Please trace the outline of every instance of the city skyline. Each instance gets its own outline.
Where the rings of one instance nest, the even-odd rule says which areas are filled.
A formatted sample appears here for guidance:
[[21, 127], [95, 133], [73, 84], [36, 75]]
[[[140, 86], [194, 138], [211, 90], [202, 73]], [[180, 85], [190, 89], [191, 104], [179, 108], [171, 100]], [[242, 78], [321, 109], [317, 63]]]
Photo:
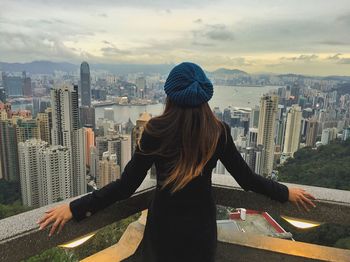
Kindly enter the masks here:
[[48, 2], [36, 0], [29, 3], [23, 2], [3, 1], [0, 22], [0, 56], [3, 62], [25, 62], [41, 60], [63, 61], [77, 63], [86, 60], [92, 63], [114, 63], [149, 64], [178, 63], [182, 61], [194, 61], [210, 71], [221, 67], [241, 69], [250, 73], [266, 72], [277, 73], [294, 73], [310, 75], [349, 75], [350, 69], [350, 37], [347, 32], [350, 24], [350, 4], [346, 1], [327, 2], [311, 1], [300, 3], [296, 1], [281, 2], [277, 1], [246, 1], [242, 3], [235, 1], [159, 1], [97, 2], [92, 1], [80, 2], [52, 1]]

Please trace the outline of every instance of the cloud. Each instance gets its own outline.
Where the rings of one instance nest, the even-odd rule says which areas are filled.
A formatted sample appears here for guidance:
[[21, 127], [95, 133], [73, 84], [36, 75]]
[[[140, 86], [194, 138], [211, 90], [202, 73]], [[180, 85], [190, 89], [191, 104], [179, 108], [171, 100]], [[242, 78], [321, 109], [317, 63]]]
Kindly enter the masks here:
[[197, 19], [192, 22], [199, 24], [200, 24], [204, 21], [200, 18]]
[[336, 63], [341, 64], [350, 64], [350, 58], [342, 58]]
[[122, 50], [118, 48], [114, 47], [104, 47], [99, 50], [103, 53], [103, 56], [110, 56], [123, 55], [130, 54], [130, 52], [128, 51]]
[[213, 43], [203, 42], [200, 42], [195, 40], [191, 43], [193, 46], [206, 47], [214, 47], [217, 46]]
[[193, 31], [193, 35], [195, 39], [200, 38], [202, 38], [217, 41], [229, 41], [234, 40], [234, 35], [233, 33], [226, 25], [222, 24], [209, 24], [204, 26], [202, 29]]
[[281, 57], [280, 60], [283, 61], [298, 61], [309, 62], [315, 60], [319, 58], [319, 56], [315, 54], [307, 55], [302, 54], [302, 55], [291, 57]]
[[[174, 1], [156, 0], [148, 1], [150, 0], [127, 0], [129, 1], [121, 0], [116, 0], [112, 1], [108, 0], [98, 0], [100, 1], [92, 0], [77, 0], [73, 1], [69, 0], [52, 1], [42, 0], [31, 0], [29, 4], [40, 6], [45, 5], [51, 7], [56, 7], [60, 8], [65, 7], [69, 7], [74, 9], [78, 7], [82, 10], [90, 9], [94, 9], [104, 7], [108, 8], [112, 7], [116, 7], [120, 8], [127, 7], [149, 9], [155, 9], [153, 8], [162, 9], [168, 9], [172, 8], [181, 9], [185, 9], [193, 7], [197, 7], [199, 5], [204, 6], [214, 4], [212, 0], [200, 0], [202, 1], [194, 0], [178, 0]], [[15, 0], [20, 5], [24, 5], [28, 4], [27, 0]], [[11, 2], [11, 0], [7, 0], [6, 2]], [[5, 2], [6, 0], [2, 0]]]
[[23, 57], [28, 57], [34, 60], [41, 59], [46, 59], [49, 57], [54, 60], [73, 59], [77, 59], [79, 56], [76, 51], [69, 48], [63, 42], [56, 38], [52, 37], [48, 35], [43, 35], [40, 39], [38, 37], [20, 33], [16, 33], [0, 32], [1, 37], [0, 40], [0, 57], [6, 57], [7, 53], [11, 53], [15, 55], [19, 61], [22, 61], [18, 58]]
[[341, 41], [331, 40], [325, 40], [327, 41], [322, 41], [318, 43], [322, 45], [338, 46], [346, 46], [350, 45], [350, 42]]
[[346, 13], [341, 15], [336, 18], [336, 21], [341, 23], [347, 26], [350, 26], [350, 12], [348, 13]]
[[231, 60], [228, 62], [234, 66], [241, 66], [239, 67], [246, 66], [252, 66], [254, 64], [253, 61], [248, 61], [246, 58], [242, 57], [236, 57], [228, 59]]
[[343, 55], [340, 53], [338, 53], [331, 56], [328, 56], [327, 59], [330, 60], [338, 60], [342, 58], [339, 56]]
[[104, 40], [101, 42], [108, 46], [100, 48], [100, 52], [101, 51], [103, 56], [108, 57], [122, 55], [127, 55], [131, 53], [130, 51], [124, 50], [119, 49], [116, 45], [109, 41], [105, 40]]
[[97, 16], [99, 17], [106, 18], [109, 16], [105, 13], [98, 13]]

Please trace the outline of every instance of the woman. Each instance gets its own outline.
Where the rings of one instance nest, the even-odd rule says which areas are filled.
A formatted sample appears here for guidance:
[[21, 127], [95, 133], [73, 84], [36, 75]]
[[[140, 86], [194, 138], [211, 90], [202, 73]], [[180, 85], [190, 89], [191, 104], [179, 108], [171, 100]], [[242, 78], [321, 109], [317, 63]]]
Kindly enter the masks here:
[[163, 114], [150, 120], [146, 125], [140, 141], [136, 148], [132, 158], [126, 166], [120, 178], [102, 188], [73, 201], [68, 204], [64, 204], [50, 210], [39, 222], [41, 229], [45, 228], [48, 224], [53, 223], [50, 235], [57, 229], [61, 231], [65, 223], [72, 218], [78, 222], [117, 201], [130, 197], [140, 185], [150, 167], [155, 163], [157, 174], [157, 185], [154, 197], [150, 205], [143, 239], [136, 253], [141, 255], [144, 261], [214, 261], [215, 257], [217, 237], [216, 218], [216, 209], [211, 187], [211, 173], [219, 159], [244, 190], [250, 190], [267, 196], [281, 202], [289, 201], [308, 210], [308, 206], [315, 206], [311, 199], [315, 198], [303, 190], [296, 188], [289, 188], [284, 185], [258, 175], [252, 172], [237, 150], [230, 134], [230, 127], [216, 118], [207, 103], [213, 94], [213, 86], [203, 71], [198, 65], [186, 62], [176, 66], [170, 73], [166, 81], [164, 88], [167, 97], [166, 106]]

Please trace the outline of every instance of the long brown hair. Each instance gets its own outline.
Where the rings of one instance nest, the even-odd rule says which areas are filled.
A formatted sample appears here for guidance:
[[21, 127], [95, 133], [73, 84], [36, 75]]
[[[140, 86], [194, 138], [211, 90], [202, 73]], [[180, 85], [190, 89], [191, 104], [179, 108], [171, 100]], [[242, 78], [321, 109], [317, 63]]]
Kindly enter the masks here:
[[160, 146], [151, 153], [170, 158], [170, 171], [169, 175], [160, 189], [164, 189], [167, 185], [172, 185], [171, 194], [181, 189], [194, 178], [200, 175], [204, 167], [214, 153], [222, 130], [225, 129], [223, 123], [214, 115], [207, 102], [195, 107], [180, 107], [167, 98], [165, 108], [162, 115], [152, 118], [145, 126], [144, 132], [152, 136], [160, 139]]

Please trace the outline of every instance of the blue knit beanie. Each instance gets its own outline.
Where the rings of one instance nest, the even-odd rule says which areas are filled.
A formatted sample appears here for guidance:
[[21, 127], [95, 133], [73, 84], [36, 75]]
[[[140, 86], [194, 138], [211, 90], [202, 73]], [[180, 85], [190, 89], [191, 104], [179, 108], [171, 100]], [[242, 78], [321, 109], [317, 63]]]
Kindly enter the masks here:
[[180, 106], [189, 107], [194, 107], [206, 102], [210, 100], [213, 95], [213, 86], [210, 80], [206, 76], [204, 72], [201, 67], [196, 64], [188, 62], [183, 62], [172, 69], [166, 81], [164, 86], [164, 90], [168, 97], [172, 101]]

